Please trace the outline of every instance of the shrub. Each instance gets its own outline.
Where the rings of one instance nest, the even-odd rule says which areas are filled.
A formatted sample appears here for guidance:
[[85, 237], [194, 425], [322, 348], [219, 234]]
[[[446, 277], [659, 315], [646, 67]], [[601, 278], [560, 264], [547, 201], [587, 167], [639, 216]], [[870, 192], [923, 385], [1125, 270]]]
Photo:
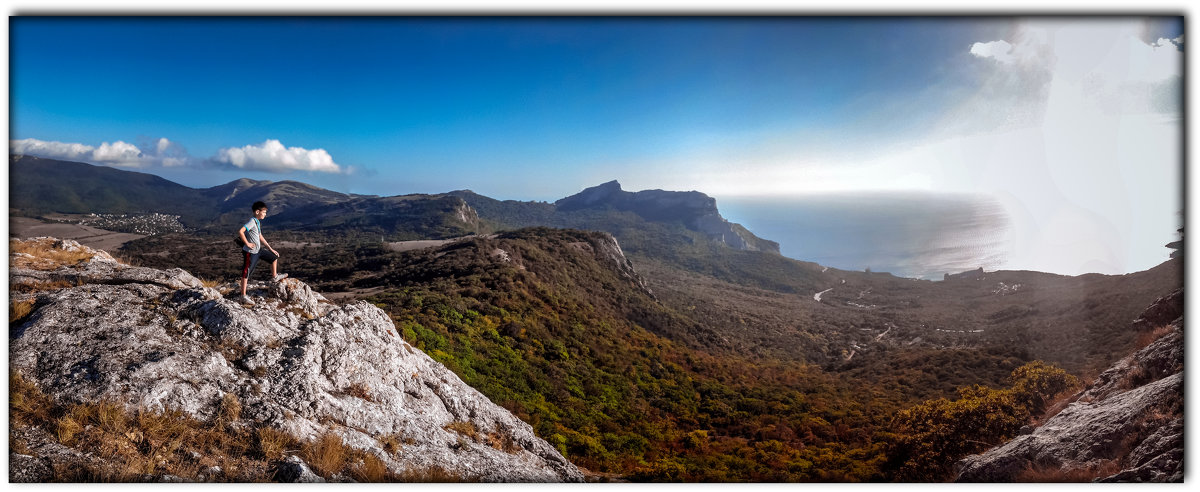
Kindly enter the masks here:
[[894, 444], [892, 463], [896, 480], [939, 481], [949, 478], [954, 463], [966, 455], [980, 453], [1013, 437], [1032, 415], [1040, 415], [1049, 399], [1079, 383], [1077, 379], [1058, 368], [1039, 361], [1035, 361], [1016, 368], [1011, 375], [1012, 387], [1004, 389], [995, 389], [977, 385], [959, 389], [959, 399], [951, 401], [944, 398], [927, 401], [898, 413], [893, 421], [895, 433], [892, 437]]
[[1015, 369], [1010, 377], [1013, 392], [1019, 403], [1023, 405], [1029, 413], [1037, 415], [1044, 412], [1047, 402], [1055, 396], [1078, 385], [1078, 379], [1061, 369], [1040, 361], [1034, 361]]

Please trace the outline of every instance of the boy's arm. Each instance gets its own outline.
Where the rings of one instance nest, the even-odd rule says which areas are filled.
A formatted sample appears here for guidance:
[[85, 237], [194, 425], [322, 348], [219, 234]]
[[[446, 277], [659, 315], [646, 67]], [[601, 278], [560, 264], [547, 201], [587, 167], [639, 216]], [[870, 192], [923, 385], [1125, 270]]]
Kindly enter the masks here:
[[277, 251], [273, 250], [275, 249], [269, 245], [261, 231], [260, 232], [260, 237], [259, 235], [260, 240], [265, 247], [278, 255]]
[[242, 240], [245, 244], [249, 245], [251, 244], [245, 234], [246, 228], [244, 227], [240, 227], [238, 233]]

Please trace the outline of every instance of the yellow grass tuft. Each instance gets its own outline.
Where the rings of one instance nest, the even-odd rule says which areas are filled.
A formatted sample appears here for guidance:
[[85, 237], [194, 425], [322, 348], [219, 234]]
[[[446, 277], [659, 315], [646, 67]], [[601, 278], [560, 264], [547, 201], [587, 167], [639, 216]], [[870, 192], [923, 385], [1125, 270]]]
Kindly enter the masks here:
[[284, 431], [269, 427], [258, 428], [256, 432], [257, 452], [265, 459], [282, 459], [284, 452], [296, 445], [295, 439]]
[[1145, 347], [1157, 340], [1170, 333], [1174, 328], [1170, 325], [1162, 325], [1148, 331], [1140, 332], [1137, 337], [1136, 344], [1137, 348], [1140, 349]]
[[9, 393], [10, 401], [10, 418], [16, 423], [36, 425], [50, 420], [50, 398], [42, 392], [40, 388], [32, 381], [26, 380], [20, 372], [12, 371], [10, 375]]
[[218, 405], [217, 416], [218, 420], [225, 422], [232, 422], [238, 420], [241, 416], [242, 406], [237, 396], [232, 393], [226, 393]]
[[36, 299], [28, 299], [24, 300], [14, 300], [10, 302], [10, 324], [23, 319], [31, 313], [36, 302]]
[[75, 287], [81, 285], [82, 281], [71, 282], [64, 280], [52, 280], [50, 281], [39, 281], [15, 283], [10, 285], [11, 291], [17, 293], [32, 293], [49, 291]]
[[102, 401], [96, 407], [96, 419], [98, 424], [107, 432], [113, 434], [123, 434], [127, 428], [126, 421], [126, 414], [123, 406], [115, 402], [109, 401]]
[[55, 239], [36, 239], [23, 241], [15, 239], [10, 239], [10, 255], [22, 253], [32, 256], [34, 258], [22, 257], [11, 257], [12, 266], [45, 271], [55, 270], [64, 266], [73, 266], [91, 259], [93, 254], [80, 251], [65, 251], [54, 247]]
[[364, 452], [358, 451], [354, 453], [358, 459], [357, 465], [351, 468], [350, 473], [355, 480], [361, 482], [372, 483], [393, 482], [399, 479], [389, 470], [384, 462], [374, 455]]
[[444, 429], [456, 432], [470, 438], [475, 441], [478, 441], [478, 432], [474, 424], [468, 421], [456, 421], [448, 424], [443, 427]]
[[342, 439], [332, 432], [327, 432], [305, 445], [301, 451], [301, 457], [313, 467], [314, 471], [323, 476], [328, 477], [341, 471], [345, 465], [350, 454], [348, 447], [343, 443]]

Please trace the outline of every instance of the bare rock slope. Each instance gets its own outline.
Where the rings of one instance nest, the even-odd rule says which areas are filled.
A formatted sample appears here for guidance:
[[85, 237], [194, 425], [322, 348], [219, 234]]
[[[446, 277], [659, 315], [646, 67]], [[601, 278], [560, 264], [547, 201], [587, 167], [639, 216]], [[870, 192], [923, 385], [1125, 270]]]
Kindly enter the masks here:
[[1139, 351], [1120, 361], [1097, 377], [1093, 383], [1073, 397], [1070, 404], [1039, 427], [983, 454], [970, 456], [959, 462], [957, 482], [990, 482], [1019, 480], [1030, 472], [1056, 471], [1063, 476], [1096, 476], [1096, 482], [1183, 482], [1183, 294], [1180, 290], [1159, 300], [1134, 322], [1134, 327], [1143, 330], [1157, 330], [1165, 334]]
[[[333, 432], [350, 447], [370, 452], [398, 473], [437, 466], [466, 480], [544, 482], [582, 481], [582, 473], [526, 424], [460, 380], [455, 374], [400, 338], [390, 318], [380, 309], [364, 301], [338, 307], [297, 279], [252, 285], [253, 306], [238, 304], [184, 271], [132, 267], [69, 240], [53, 241], [53, 249], [93, 255], [83, 262], [51, 269], [32, 256], [16, 254], [10, 259], [14, 301], [34, 300], [32, 313], [10, 328], [10, 366], [60, 402], [120, 401], [129, 411], [177, 409], [202, 420], [213, 415], [226, 395], [236, 396], [249, 423], [286, 431], [302, 441]], [[406, 445], [389, 453], [382, 440], [399, 436]], [[22, 285], [68, 285], [48, 290], [16, 288]], [[26, 462], [28, 457], [12, 454], [9, 463]], [[321, 478], [297, 473], [296, 480]]]

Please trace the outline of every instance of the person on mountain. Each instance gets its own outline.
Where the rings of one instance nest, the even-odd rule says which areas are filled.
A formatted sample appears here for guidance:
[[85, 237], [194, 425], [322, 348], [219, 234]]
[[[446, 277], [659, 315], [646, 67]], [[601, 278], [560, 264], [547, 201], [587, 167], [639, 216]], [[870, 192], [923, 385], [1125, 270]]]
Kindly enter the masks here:
[[243, 249], [244, 262], [240, 284], [241, 294], [237, 301], [251, 305], [255, 303], [246, 295], [248, 280], [260, 259], [270, 264], [273, 281], [280, 281], [287, 277], [286, 273], [281, 274], [277, 272], [279, 254], [266, 240], [262, 233], [261, 221], [266, 215], [268, 211], [267, 205], [261, 201], [256, 201], [252, 206], [253, 217], [239, 229], [238, 234], [244, 244]]

